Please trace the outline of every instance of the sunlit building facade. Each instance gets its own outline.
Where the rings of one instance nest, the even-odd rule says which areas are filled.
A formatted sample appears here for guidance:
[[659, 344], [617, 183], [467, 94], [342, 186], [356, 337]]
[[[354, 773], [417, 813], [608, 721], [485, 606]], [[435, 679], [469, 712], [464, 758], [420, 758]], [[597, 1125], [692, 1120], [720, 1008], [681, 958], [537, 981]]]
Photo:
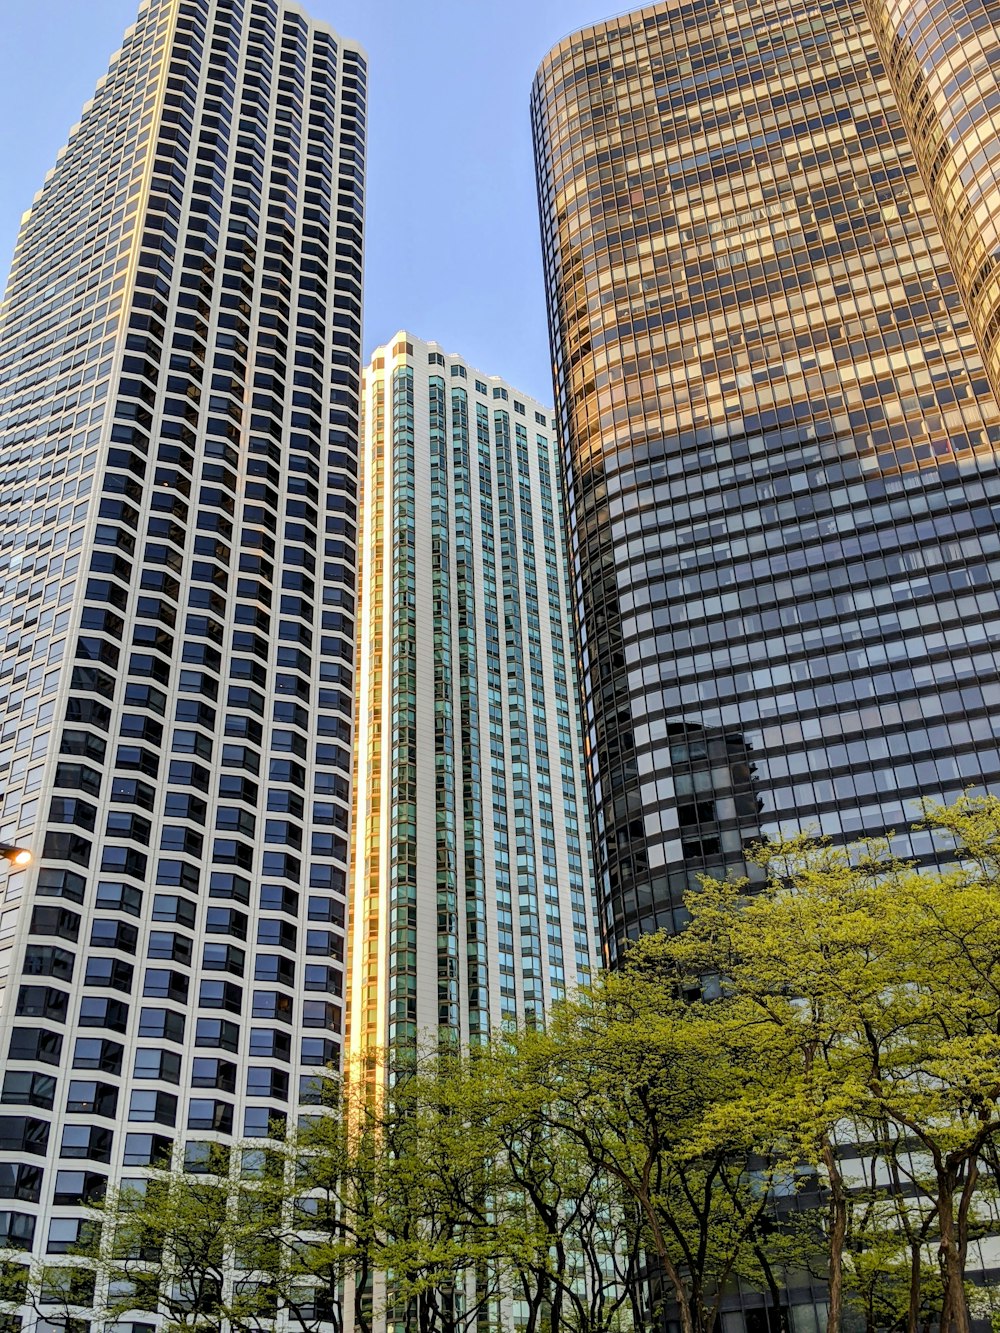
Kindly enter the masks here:
[[993, 0], [976, 3], [928, 3], [924, 0], [872, 0], [868, 7], [873, 32], [895, 92], [897, 104], [937, 218], [973, 330], [979, 341], [994, 389], [1000, 392], [1000, 140], [997, 121], [1000, 114], [1000, 10]]
[[[0, 1245], [68, 1263], [87, 1209], [109, 1185], [171, 1162], [202, 1170], [210, 1145], [263, 1136], [313, 1096], [316, 1072], [341, 1054], [351, 770], [366, 86], [365, 54], [287, 0], [147, 0], [22, 225], [0, 321], [0, 841], [31, 847], [35, 865], [0, 876]], [[24, 1326], [48, 1329], [44, 1311]]]
[[[1000, 417], [986, 368], [996, 357], [994, 153], [999, 101], [985, 63], [998, 35], [983, 14], [948, 18], [952, 5], [888, 5], [873, 29], [861, 0], [698, 1], [656, 4], [568, 36], [540, 65], [532, 104], [549, 310], [581, 647], [585, 737], [595, 823], [594, 855], [607, 955], [613, 961], [623, 939], [650, 929], [683, 925], [682, 897], [699, 870], [739, 870], [746, 840], [808, 824], [838, 839], [896, 829], [901, 849], [929, 855], [928, 836], [910, 831], [919, 794], [947, 797], [1000, 780], [998, 701]], [[878, 46], [891, 53], [899, 105]]]
[[356, 765], [349, 1022], [351, 1051], [361, 1059], [387, 1047], [394, 1060], [428, 1047], [479, 1044], [505, 1024], [541, 1022], [547, 1006], [591, 976], [597, 948], [565, 542], [552, 411], [434, 344], [402, 331], [374, 353], [363, 378], [364, 437]]

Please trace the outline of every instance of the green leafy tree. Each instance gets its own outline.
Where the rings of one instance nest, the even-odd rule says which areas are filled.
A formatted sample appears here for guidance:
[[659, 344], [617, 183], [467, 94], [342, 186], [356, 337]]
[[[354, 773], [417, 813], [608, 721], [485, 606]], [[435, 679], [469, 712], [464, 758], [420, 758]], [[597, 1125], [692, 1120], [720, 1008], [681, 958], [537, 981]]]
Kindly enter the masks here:
[[748, 1030], [769, 1030], [789, 1053], [789, 1074], [775, 1090], [775, 1117], [799, 1128], [790, 1147], [822, 1172], [828, 1206], [829, 1333], [838, 1333], [843, 1307], [852, 1184], [843, 1177], [844, 1146], [870, 1144], [876, 1157], [906, 1171], [922, 1204], [914, 1220], [897, 1214], [896, 1223], [910, 1245], [908, 1327], [914, 1330], [922, 1304], [923, 1246], [932, 1232], [937, 1246], [942, 1296], [940, 1326], [968, 1333], [969, 1315], [965, 1278], [969, 1239], [983, 1222], [976, 1210], [1000, 1125], [1000, 801], [964, 798], [951, 808], [927, 807], [924, 826], [951, 839], [959, 863], [944, 871], [922, 871], [892, 856], [886, 843], [872, 842], [848, 851], [801, 835], [760, 849], [757, 858], [768, 878], [752, 895], [746, 885], [708, 881], [689, 899], [692, 927], [676, 940], [654, 939], [640, 945], [648, 960], [676, 966], [693, 979], [715, 975], [734, 998], [732, 1013]]
[[503, 1276], [505, 1288], [522, 1298], [527, 1309], [526, 1333], [545, 1328], [583, 1333], [605, 1333], [622, 1325], [625, 1310], [631, 1323], [631, 1309], [641, 1258], [637, 1227], [619, 1187], [552, 1118], [549, 1090], [523, 1077], [517, 1041], [502, 1036], [460, 1060], [449, 1059], [435, 1078], [436, 1093], [450, 1120], [473, 1129], [475, 1152], [489, 1159], [488, 1214], [484, 1236], [491, 1253], [490, 1266]]
[[298, 1267], [300, 1224], [294, 1213], [295, 1194], [283, 1152], [248, 1148], [250, 1167], [239, 1173], [230, 1170], [229, 1152], [214, 1148], [198, 1172], [175, 1170], [152, 1174], [141, 1189], [129, 1188], [110, 1195], [104, 1207], [104, 1226], [96, 1257], [104, 1287], [103, 1305], [99, 1297], [98, 1314], [112, 1322], [136, 1311], [160, 1315], [165, 1333], [212, 1328], [232, 1333], [271, 1333], [280, 1309], [291, 1327], [309, 1333], [320, 1327], [325, 1311], [311, 1296], [315, 1281]]
[[675, 972], [639, 955], [619, 974], [609, 974], [577, 999], [556, 1008], [547, 1031], [520, 1033], [516, 1040], [521, 1079], [546, 1091], [545, 1121], [613, 1182], [640, 1224], [643, 1249], [663, 1277], [685, 1333], [706, 1333], [714, 1327], [727, 1284], [739, 1273], [753, 1267], [761, 1226], [771, 1210], [771, 1182], [788, 1174], [770, 1143], [762, 1153], [734, 1106], [766, 1076], [761, 1045], [753, 1046], [754, 1066], [740, 1062], [720, 1044], [717, 1009], [678, 994]]

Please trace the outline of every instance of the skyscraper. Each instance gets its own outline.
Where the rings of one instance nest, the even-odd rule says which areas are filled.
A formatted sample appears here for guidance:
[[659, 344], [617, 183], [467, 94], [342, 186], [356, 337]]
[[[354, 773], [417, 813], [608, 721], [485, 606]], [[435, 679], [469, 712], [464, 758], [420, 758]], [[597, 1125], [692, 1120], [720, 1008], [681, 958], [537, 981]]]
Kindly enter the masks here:
[[[992, 367], [996, 354], [991, 194], [998, 99], [986, 56], [998, 37], [987, 15], [871, 3], [883, 43], [891, 50], [902, 113], [861, 0], [661, 3], [585, 29], [561, 42], [541, 64], [532, 98], [547, 288], [583, 657], [582, 686], [595, 822], [595, 861], [609, 958], [627, 935], [683, 922], [682, 896], [699, 869], [739, 869], [746, 838], [809, 823], [840, 840], [893, 828], [916, 855], [931, 852], [925, 834], [907, 834], [918, 794], [946, 795], [1000, 778], [998, 746], [998, 409], [976, 337]], [[965, 162], [973, 122], [983, 146]]]
[[589, 977], [596, 949], [582, 754], [571, 643], [570, 601], [552, 412], [497, 377], [484, 375], [434, 344], [402, 331], [374, 353], [364, 376], [364, 498], [361, 525], [356, 802], [351, 934], [350, 1045], [357, 1057], [387, 1046], [395, 1056], [434, 1043], [476, 1044], [504, 1023], [538, 1021], [550, 1002]]
[[83, 1207], [101, 1197], [109, 1180], [173, 1161], [197, 1170], [212, 1144], [261, 1135], [311, 1094], [316, 1068], [338, 1058], [341, 1039], [352, 723], [366, 64], [363, 52], [286, 0], [147, 0], [23, 223], [0, 317], [0, 788], [0, 840], [34, 849], [34, 867], [0, 876], [0, 1079], [0, 1243], [52, 1256], [72, 1250]]
[[995, 390], [1000, 392], [1000, 174], [998, 170], [997, 115], [1000, 104], [1000, 28], [996, 6], [949, 3], [929, 7], [913, 0], [871, 2], [868, 10], [873, 32], [895, 92], [897, 104], [939, 224], [960, 290]]

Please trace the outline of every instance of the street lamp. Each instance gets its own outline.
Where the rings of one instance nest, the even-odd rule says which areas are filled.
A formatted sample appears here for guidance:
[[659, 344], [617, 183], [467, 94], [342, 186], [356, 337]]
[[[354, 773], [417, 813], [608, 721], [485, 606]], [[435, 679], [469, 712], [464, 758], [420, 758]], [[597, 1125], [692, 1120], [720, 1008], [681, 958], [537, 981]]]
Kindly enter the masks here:
[[29, 849], [12, 845], [0, 843], [0, 859], [4, 859], [14, 866], [24, 868], [31, 864], [33, 858], [32, 853]]

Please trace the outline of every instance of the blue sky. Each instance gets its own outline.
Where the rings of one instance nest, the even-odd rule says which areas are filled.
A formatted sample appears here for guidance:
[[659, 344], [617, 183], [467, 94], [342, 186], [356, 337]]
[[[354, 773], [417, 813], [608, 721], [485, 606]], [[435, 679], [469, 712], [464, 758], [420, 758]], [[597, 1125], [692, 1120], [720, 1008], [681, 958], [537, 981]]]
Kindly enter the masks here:
[[[487, 373], [498, 374], [547, 403], [552, 397], [528, 108], [529, 91], [535, 68], [549, 47], [570, 31], [624, 7], [615, 0], [304, 0], [308, 11], [366, 45], [371, 61], [367, 259], [366, 352], [404, 325], [423, 338], [437, 339]], [[138, 8], [139, 0], [0, 0], [0, 274], [6, 275], [20, 218]]]

